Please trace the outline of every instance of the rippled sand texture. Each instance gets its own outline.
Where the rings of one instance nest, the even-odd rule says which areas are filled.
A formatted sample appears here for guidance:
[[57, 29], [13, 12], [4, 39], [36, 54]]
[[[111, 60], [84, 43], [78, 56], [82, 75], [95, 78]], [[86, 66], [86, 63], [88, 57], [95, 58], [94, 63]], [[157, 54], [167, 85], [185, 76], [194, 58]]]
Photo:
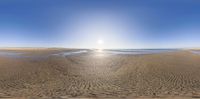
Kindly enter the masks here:
[[56, 97], [59, 99], [67, 99], [68, 97], [107, 98], [118, 98], [151, 97], [190, 97], [196, 98], [200, 97], [200, 55], [196, 55], [187, 51], [181, 51], [177, 52], [172, 52], [156, 54], [146, 55], [113, 55], [103, 54], [99, 52], [84, 53], [79, 55], [75, 55], [63, 57], [57, 56], [52, 56], [47, 58], [43, 58], [38, 60], [29, 58], [20, 58], [0, 57], [0, 98], [13, 97]]

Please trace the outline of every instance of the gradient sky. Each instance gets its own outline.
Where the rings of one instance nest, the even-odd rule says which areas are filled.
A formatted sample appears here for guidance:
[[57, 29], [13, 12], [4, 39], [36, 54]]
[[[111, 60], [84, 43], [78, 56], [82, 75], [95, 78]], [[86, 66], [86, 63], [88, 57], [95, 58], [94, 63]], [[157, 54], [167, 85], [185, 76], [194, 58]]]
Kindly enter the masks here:
[[[0, 0], [0, 47], [57, 47], [80, 48], [98, 48], [100, 45], [104, 48], [183, 48], [200, 47], [200, 0]], [[98, 40], [103, 40], [105, 44], [101, 45], [97, 44]]]

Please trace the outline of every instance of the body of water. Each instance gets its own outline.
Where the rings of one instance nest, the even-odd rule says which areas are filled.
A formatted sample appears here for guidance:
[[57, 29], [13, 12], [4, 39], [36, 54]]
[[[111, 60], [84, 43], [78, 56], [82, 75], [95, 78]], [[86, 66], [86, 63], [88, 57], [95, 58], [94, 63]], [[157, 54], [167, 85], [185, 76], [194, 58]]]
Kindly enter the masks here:
[[[169, 52], [173, 52], [178, 50], [172, 49], [116, 49], [118, 50], [114, 49], [112, 51], [112, 49], [110, 50], [103, 50], [99, 52], [100, 51], [94, 50], [82, 50], [70, 51], [66, 51], [55, 54], [53, 54], [45, 56], [27, 56], [23, 54], [25, 53], [20, 52], [4, 51], [0, 51], [0, 56], [8, 57], [19, 58], [32, 58], [30, 57], [35, 58], [43, 57], [54, 56], [61, 56], [63, 57], [73, 55], [79, 55], [85, 53], [93, 53], [106, 54], [119, 55], [117, 54], [122, 55], [137, 55], [152, 54], [162, 53]], [[200, 51], [193, 51], [193, 53], [200, 54]]]
[[191, 51], [192, 53], [200, 55], [200, 51]]
[[178, 50], [175, 49], [121, 49], [117, 50], [105, 50], [101, 51], [104, 53], [113, 54], [120, 54], [133, 55], [137, 55], [150, 54], [154, 54], [168, 52], [173, 52]]
[[62, 52], [57, 54], [53, 54], [53, 55], [60, 56], [65, 56], [76, 55], [84, 53], [87, 53], [89, 51], [85, 50], [79, 50], [77, 51], [70, 51]]
[[0, 56], [13, 57], [18, 57], [22, 55], [24, 53], [17, 52], [5, 51], [0, 51]]

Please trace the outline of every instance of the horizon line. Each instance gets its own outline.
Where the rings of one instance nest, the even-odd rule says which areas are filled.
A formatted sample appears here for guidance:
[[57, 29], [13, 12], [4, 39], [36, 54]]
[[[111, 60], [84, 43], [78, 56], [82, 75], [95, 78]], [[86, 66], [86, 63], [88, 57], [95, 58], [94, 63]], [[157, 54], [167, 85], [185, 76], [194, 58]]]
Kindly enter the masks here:
[[[77, 48], [73, 47], [75, 48], [69, 47], [0, 47], [0, 51], [2, 49], [92, 49], [96, 50], [99, 48]], [[170, 48], [104, 48], [101, 50], [105, 50], [109, 49], [107, 50], [112, 49], [200, 49], [200, 47], [192, 47], [188, 48], [190, 47], [186, 48], [188, 47], [178, 48], [172, 48], [168, 47]]]

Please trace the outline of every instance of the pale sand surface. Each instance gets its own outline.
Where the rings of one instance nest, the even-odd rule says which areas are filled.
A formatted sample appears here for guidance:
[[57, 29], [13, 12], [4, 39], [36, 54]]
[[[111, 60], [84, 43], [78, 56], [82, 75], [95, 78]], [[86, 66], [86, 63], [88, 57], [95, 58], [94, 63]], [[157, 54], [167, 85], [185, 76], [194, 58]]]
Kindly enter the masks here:
[[[94, 52], [84, 53], [77, 55], [72, 55], [64, 57], [58, 56], [52, 56], [40, 59], [30, 58], [16, 58], [0, 56], [0, 99], [76, 99], [80, 98], [91, 99], [97, 98], [102, 99], [106, 98], [107, 99], [121, 99], [125, 98], [130, 99], [137, 98], [141, 99], [158, 98], [179, 99], [200, 98], [200, 55], [195, 54], [185, 50], [184, 51], [180, 51], [146, 55], [117, 55], [103, 54], [103, 52]], [[27, 52], [26, 55], [32, 56], [59, 53], [63, 51], [70, 51], [73, 49], [54, 49], [20, 50], [16, 49], [13, 51]]]

